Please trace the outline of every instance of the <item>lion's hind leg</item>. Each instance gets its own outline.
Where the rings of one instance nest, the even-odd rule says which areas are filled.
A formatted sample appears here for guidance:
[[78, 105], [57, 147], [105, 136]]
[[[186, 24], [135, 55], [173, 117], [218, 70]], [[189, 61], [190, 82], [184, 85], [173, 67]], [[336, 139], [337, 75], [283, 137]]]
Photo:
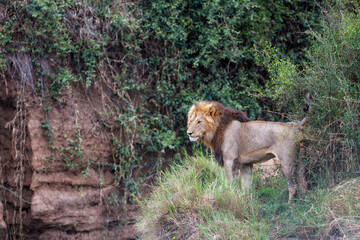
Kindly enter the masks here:
[[287, 180], [288, 187], [289, 193], [289, 197], [288, 201], [291, 202], [296, 195], [297, 193], [297, 187], [295, 177], [295, 160], [293, 152], [288, 148], [287, 151], [281, 152], [276, 154], [276, 157], [279, 161], [282, 167], [285, 176]]
[[305, 176], [305, 167], [303, 163], [303, 160], [305, 152], [305, 148], [301, 146], [300, 145], [299, 151], [299, 155], [297, 165], [297, 174], [296, 178], [297, 182], [299, 185], [302, 193], [304, 193], [308, 190], [307, 186], [307, 182]]

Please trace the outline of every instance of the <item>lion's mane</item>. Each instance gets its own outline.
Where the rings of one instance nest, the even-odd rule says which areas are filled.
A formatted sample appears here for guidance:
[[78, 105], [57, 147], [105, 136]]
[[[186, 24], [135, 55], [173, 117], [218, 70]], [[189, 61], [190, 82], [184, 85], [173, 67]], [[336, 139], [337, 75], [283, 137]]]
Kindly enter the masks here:
[[224, 165], [222, 152], [221, 147], [224, 140], [224, 133], [227, 127], [231, 121], [236, 120], [242, 122], [246, 122], [250, 121], [250, 120], [243, 111], [232, 109], [218, 102], [210, 101], [203, 101], [199, 102], [196, 102], [190, 110], [187, 116], [189, 116], [196, 112], [198, 114], [200, 113], [206, 116], [212, 117], [213, 121], [206, 121], [206, 134], [213, 137], [203, 139], [202, 142], [213, 150], [215, 157], [216, 161], [222, 166]]

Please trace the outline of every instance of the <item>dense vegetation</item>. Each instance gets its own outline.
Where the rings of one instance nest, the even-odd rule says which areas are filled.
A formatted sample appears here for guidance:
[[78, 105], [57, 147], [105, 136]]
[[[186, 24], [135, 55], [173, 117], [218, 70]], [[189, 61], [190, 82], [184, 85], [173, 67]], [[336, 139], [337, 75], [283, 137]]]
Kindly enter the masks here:
[[[274, 110], [276, 103], [257, 97], [258, 90], [263, 89], [268, 79], [266, 71], [255, 58], [254, 46], [270, 43], [277, 47], [281, 56], [286, 56], [298, 63], [304, 56], [301, 50], [309, 44], [312, 37], [304, 33], [305, 29], [316, 28], [319, 16], [319, 9], [315, 2], [291, 1], [225, 1], [206, 0], [196, 1], [144, 1], [123, 3], [116, 1], [61, 1], [39, 0], [29, 1], [18, 0], [1, 2], [0, 58], [2, 73], [11, 76], [12, 72], [19, 71], [21, 76], [32, 76], [22, 78], [24, 84], [35, 90], [43, 99], [44, 117], [42, 124], [51, 149], [58, 151], [63, 146], [53, 146], [52, 139], [53, 131], [47, 115], [54, 101], [62, 102], [63, 93], [75, 87], [80, 88], [90, 99], [92, 90], [100, 88], [110, 102], [98, 114], [104, 126], [114, 132], [112, 142], [115, 159], [113, 167], [122, 183], [126, 185], [130, 192], [136, 191], [137, 184], [132, 174], [133, 170], [146, 164], [155, 172], [162, 167], [165, 155], [179, 159], [179, 155], [188, 144], [185, 137], [185, 119], [188, 108], [196, 100], [218, 100], [232, 107], [245, 110], [252, 119], [276, 119], [279, 115], [269, 114], [268, 110]], [[65, 165], [71, 169], [80, 168], [68, 158], [64, 158]], [[78, 149], [69, 149], [76, 156], [82, 156]], [[75, 128], [73, 143], [78, 137]], [[46, 61], [53, 67], [49, 70]], [[26, 59], [27, 65], [22, 64]]]
[[306, 51], [306, 57], [307, 61], [303, 61], [300, 66], [287, 59], [282, 58], [276, 53], [276, 49], [269, 47], [259, 55], [269, 70], [271, 80], [263, 93], [294, 114], [300, 111], [302, 103], [298, 100], [308, 91], [312, 97], [313, 114], [308, 131], [307, 162], [307, 167], [314, 178], [326, 175], [326, 181], [340, 182], [344, 177], [358, 176], [360, 169], [359, 154], [360, 146], [359, 109], [360, 89], [359, 84], [360, 74], [359, 55], [360, 27], [359, 4], [348, 2], [348, 5], [333, 6], [327, 9], [321, 23], [321, 31], [313, 31], [308, 33], [315, 37], [313, 43]]

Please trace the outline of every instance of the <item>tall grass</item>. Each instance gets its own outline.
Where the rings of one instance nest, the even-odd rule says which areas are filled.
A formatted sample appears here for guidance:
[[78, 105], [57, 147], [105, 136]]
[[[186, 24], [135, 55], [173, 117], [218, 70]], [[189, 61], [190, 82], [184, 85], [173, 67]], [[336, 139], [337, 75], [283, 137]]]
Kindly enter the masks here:
[[158, 185], [154, 189], [150, 198], [141, 203], [143, 214], [138, 224], [138, 228], [143, 234], [146, 239], [169, 239], [175, 237], [181, 239], [221, 239], [254, 238], [259, 239], [264, 238], [267, 234], [268, 228], [259, 217], [258, 206], [258, 201], [241, 193], [240, 188], [226, 180], [225, 174], [223, 169], [218, 167], [214, 160], [210, 160], [203, 156], [190, 158], [189, 156], [182, 165], [178, 165], [167, 171], [158, 178]]
[[360, 230], [360, 179], [354, 179], [343, 183], [333, 188], [316, 189], [309, 193], [301, 196], [292, 204], [287, 204], [287, 194], [286, 185], [286, 179], [282, 176], [274, 177], [266, 182], [257, 181], [258, 177], [254, 179], [256, 187], [250, 195], [245, 195], [241, 192], [239, 184], [227, 181], [222, 167], [218, 166], [215, 161], [204, 156], [198, 156], [185, 159], [182, 165], [175, 166], [161, 175], [149, 198], [140, 203], [142, 214], [137, 224], [138, 229], [144, 239], [298, 239], [358, 239]]

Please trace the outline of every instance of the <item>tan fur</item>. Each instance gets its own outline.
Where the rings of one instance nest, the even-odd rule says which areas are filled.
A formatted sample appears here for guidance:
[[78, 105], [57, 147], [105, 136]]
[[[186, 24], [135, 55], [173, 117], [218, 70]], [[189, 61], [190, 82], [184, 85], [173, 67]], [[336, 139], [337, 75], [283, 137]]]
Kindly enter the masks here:
[[[257, 121], [249, 121], [243, 112], [227, 108], [223, 105], [215, 102], [196, 102], [190, 109], [188, 115], [188, 128], [187, 132], [191, 141], [200, 141], [212, 150], [220, 164], [223, 162], [228, 180], [237, 176], [240, 169], [242, 184], [243, 188], [248, 190], [251, 186], [252, 165], [256, 163], [267, 161], [275, 157], [279, 160], [287, 179], [289, 191], [289, 201], [291, 201], [296, 194], [295, 168], [302, 166], [301, 162], [296, 160], [297, 151], [299, 148], [299, 143], [303, 138], [300, 129], [308, 120], [308, 117], [304, 118], [300, 123], [288, 123]], [[303, 168], [298, 174], [297, 178], [302, 190], [306, 190], [306, 183]], [[233, 115], [232, 111], [238, 111]]]

